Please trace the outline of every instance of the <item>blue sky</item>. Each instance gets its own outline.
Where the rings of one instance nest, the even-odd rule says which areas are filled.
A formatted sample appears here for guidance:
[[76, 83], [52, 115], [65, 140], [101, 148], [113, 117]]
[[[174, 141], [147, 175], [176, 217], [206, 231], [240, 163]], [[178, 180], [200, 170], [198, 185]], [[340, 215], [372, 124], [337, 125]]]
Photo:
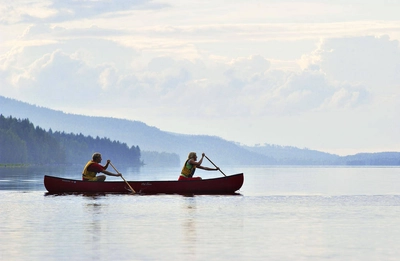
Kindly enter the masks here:
[[268, 143], [314, 149], [344, 155], [360, 152], [400, 151], [400, 17], [400, 0], [376, 1], [325, 1], [321, 0], [305, 1], [219, 1], [32, 1], [0, 1], [0, 95], [65, 112], [95, 116], [107, 116], [141, 121], [166, 131], [189, 134], [207, 134], [248, 145]]

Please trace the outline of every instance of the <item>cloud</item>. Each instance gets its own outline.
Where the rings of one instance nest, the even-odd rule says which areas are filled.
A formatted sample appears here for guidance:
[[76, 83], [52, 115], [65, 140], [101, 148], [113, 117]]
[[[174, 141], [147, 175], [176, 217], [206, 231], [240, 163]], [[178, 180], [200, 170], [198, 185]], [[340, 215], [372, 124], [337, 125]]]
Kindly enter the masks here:
[[72, 113], [119, 117], [143, 121], [169, 131], [217, 135], [232, 140], [248, 143], [273, 143], [316, 148], [357, 148], [371, 146], [398, 148], [400, 75], [398, 1], [388, 1], [384, 4], [371, 0], [362, 1], [356, 0], [330, 2], [319, 0], [296, 2], [291, 0], [231, 2], [215, 1], [126, 1], [90, 0], [76, 1], [0, 0], [0, 28], [2, 32], [0, 46], [0, 95]]
[[[89, 108], [93, 106], [86, 102], [88, 97], [94, 100], [112, 93], [111, 88], [118, 87], [119, 83], [126, 78], [125, 71], [130, 71], [125, 66], [130, 64], [135, 53], [111, 41], [93, 40], [88, 39], [85, 44], [79, 45], [73, 41], [47, 45], [43, 47], [34, 46], [22, 48], [16, 48], [0, 58], [0, 71], [5, 80], [0, 89], [2, 94], [50, 107], [76, 105], [80, 108]], [[111, 48], [114, 52], [108, 52]], [[114, 55], [118, 55], [117, 59]], [[120, 70], [123, 66], [124, 70]]]
[[[238, 47], [232, 42], [217, 38], [225, 52], [218, 53], [214, 49], [205, 47], [209, 40], [201, 37], [193, 39], [188, 35], [174, 38], [167, 34], [159, 38], [152, 38], [152, 34], [131, 34], [131, 30], [120, 29], [114, 30], [101, 26], [71, 27], [56, 25], [37, 24], [30, 26], [9, 51], [0, 56], [0, 94], [38, 105], [80, 114], [109, 116], [140, 120], [155, 126], [177, 132], [210, 134], [247, 143], [264, 142], [317, 148], [336, 135], [345, 143], [331, 145], [352, 147], [354, 143], [365, 144], [365, 140], [375, 137], [373, 143], [396, 144], [388, 141], [399, 129], [396, 120], [399, 108], [398, 101], [399, 93], [397, 67], [399, 63], [398, 42], [387, 37], [340, 37], [323, 39], [315, 48], [302, 56], [290, 55], [292, 60], [275, 60], [262, 50], [270, 48], [261, 44], [252, 46], [258, 48], [245, 48], [245, 41]], [[279, 66], [286, 63], [298, 66], [294, 68]], [[381, 135], [382, 128], [391, 135]], [[235, 52], [240, 49], [246, 49], [246, 52]], [[293, 45], [286, 45], [281, 52]], [[352, 126], [345, 130], [340, 126]]]
[[13, 24], [18, 23], [29, 20], [34, 20], [32, 19], [39, 20], [48, 19], [56, 14], [56, 10], [49, 8], [51, 2], [49, 1], [20, 0], [14, 1], [8, 1], [4, 0], [0, 2], [0, 24]]
[[[376, 125], [399, 129], [388, 122], [395, 121], [399, 90], [386, 83], [385, 75], [393, 80], [396, 76], [384, 68], [394, 68], [398, 61], [396, 41], [384, 37], [380, 38], [361, 37], [326, 39], [312, 52], [304, 56], [302, 69], [294, 70], [276, 67], [274, 60], [259, 54], [233, 57], [213, 55], [197, 46], [192, 47], [197, 56], [187, 55], [186, 51], [172, 45], [176, 53], [170, 53], [170, 49], [137, 49], [131, 45], [123, 45], [113, 38], [103, 37], [101, 31], [98, 37], [92, 36], [82, 37], [77, 30], [60, 27], [32, 26], [23, 37], [27, 42], [36, 39], [35, 35], [54, 36], [53, 41], [46, 44], [12, 48], [9, 52], [0, 57], [1, 95], [64, 111], [92, 115], [112, 116], [140, 120], [159, 127], [182, 132], [210, 133], [234, 140], [239, 140], [236, 135], [241, 135], [244, 142], [268, 142], [270, 136], [276, 143], [298, 146], [299, 138], [308, 147], [319, 133], [327, 133], [346, 123], [355, 129], [346, 133], [349, 145], [357, 134], [357, 125], [364, 129]], [[376, 56], [372, 53], [366, 58], [360, 56], [369, 54], [367, 50], [354, 55], [345, 46], [363, 50], [364, 41], [380, 54]], [[377, 64], [362, 67], [370, 73], [367, 79], [356, 74], [359, 63], [358, 59], [363, 59], [364, 63], [370, 63], [372, 58]], [[377, 133], [371, 128], [357, 139], [365, 139]], [[97, 31], [102, 28], [83, 28], [79, 30]], [[226, 128], [221, 129], [219, 122], [227, 123]], [[243, 135], [243, 133], [257, 133], [257, 135]], [[321, 126], [314, 127], [315, 122], [319, 122]], [[317, 140], [324, 143], [324, 136]], [[336, 66], [346, 67], [339, 71]], [[382, 119], [381, 114], [387, 115]], [[336, 56], [332, 55], [334, 49]]]
[[85, 18], [85, 19], [106, 14], [110, 14], [114, 13], [114, 15], [119, 12], [124, 12], [137, 9], [146, 9], [151, 10], [164, 8], [168, 6], [167, 4], [159, 3], [149, 0], [126, 0], [122, 1], [96, 0], [79, 0], [81, 1], [67, 0], [38, 1], [32, 0], [17, 0], [15, 1], [3, 1], [2, 6], [0, 9], [0, 23], [6, 24], [21, 23], [50, 23], [77, 20]]
[[22, 95], [31, 99], [36, 100], [49, 106], [54, 106], [59, 103], [85, 104], [86, 97], [90, 97], [96, 99], [98, 93], [96, 90], [98, 87], [97, 81], [99, 73], [95, 68], [89, 69], [82, 61], [74, 59], [60, 50], [56, 50], [53, 52], [45, 55], [31, 64], [20, 78], [17, 84], [23, 92]]
[[[96, 99], [102, 97], [119, 97], [121, 106], [129, 102], [134, 102], [135, 106], [145, 108], [163, 108], [160, 114], [178, 113], [190, 116], [190, 111], [199, 110], [199, 114], [208, 115], [208, 117], [259, 116], [277, 114], [284, 115], [301, 114], [309, 111], [328, 110], [342, 108], [354, 108], [365, 103], [369, 96], [367, 89], [359, 84], [348, 84], [352, 79], [340, 79], [343, 81], [331, 81], [332, 71], [323, 71], [326, 52], [319, 52], [320, 58], [306, 69], [300, 72], [272, 70], [270, 61], [260, 55], [254, 55], [247, 57], [239, 57], [230, 61], [220, 60], [214, 57], [202, 56], [196, 59], [182, 59], [167, 55], [150, 57], [144, 56], [132, 48], [122, 46], [111, 40], [94, 39], [89, 37], [83, 42], [78, 39], [65, 40], [42, 47], [38, 46], [26, 47], [18, 52], [10, 52], [2, 61], [3, 74], [7, 71], [8, 86], [14, 86], [13, 93], [19, 90], [18, 96], [49, 107], [66, 106], [73, 103], [85, 107], [85, 100], [88, 95]], [[39, 32], [47, 32], [46, 28], [35, 30]], [[66, 101], [63, 97], [70, 97]]]
[[52, 26], [52, 27], [47, 24], [30, 24], [23, 33], [19, 39], [27, 41], [44, 38], [58, 40], [62, 39], [85, 38], [93, 38], [95, 37], [100, 38], [114, 36], [126, 35], [128, 32], [120, 30], [113, 29], [109, 29], [101, 28], [95, 25], [90, 26], [85, 28], [86, 27], [68, 29], [64, 27], [60, 26]]
[[371, 95], [365, 88], [344, 86], [337, 90], [331, 96], [327, 98], [321, 108], [328, 109], [343, 109], [343, 110], [355, 108], [361, 105], [363, 105], [370, 101]]
[[400, 46], [398, 40], [390, 40], [388, 36], [377, 37], [369, 36], [359, 37], [332, 39], [327, 39], [321, 46], [319, 52], [321, 62], [320, 66], [330, 80], [354, 83], [361, 83], [376, 91], [382, 91], [382, 88], [387, 89], [398, 90], [400, 81]]
[[225, 73], [238, 78], [246, 79], [250, 79], [257, 76], [258, 74], [262, 74], [267, 71], [270, 67], [271, 63], [266, 59], [260, 55], [253, 55], [249, 57], [240, 57], [236, 59], [233, 60], [230, 64], [230, 71]]

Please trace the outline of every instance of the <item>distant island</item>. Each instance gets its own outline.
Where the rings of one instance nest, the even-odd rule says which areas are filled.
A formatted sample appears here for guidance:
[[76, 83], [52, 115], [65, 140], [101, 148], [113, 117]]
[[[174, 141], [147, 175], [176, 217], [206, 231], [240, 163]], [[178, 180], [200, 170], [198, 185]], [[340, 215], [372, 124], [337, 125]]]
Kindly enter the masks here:
[[[309, 149], [302, 149], [294, 147], [266, 144], [259, 146], [244, 146], [232, 141], [228, 141], [216, 136], [200, 135], [187, 135], [162, 131], [155, 127], [149, 126], [142, 122], [106, 117], [95, 117], [71, 114], [45, 108], [0, 96], [0, 112], [5, 118], [10, 117], [21, 121], [27, 120], [35, 126], [52, 135], [56, 134], [75, 135], [118, 143], [122, 146], [130, 149], [134, 148], [140, 150], [140, 157], [135, 164], [159, 165], [164, 166], [179, 166], [186, 158], [189, 151], [204, 152], [217, 162], [226, 165], [335, 165], [358, 166], [400, 166], [400, 152], [359, 153], [354, 155], [342, 156]], [[118, 155], [121, 159], [125, 158], [120, 154], [107, 150], [101, 152]], [[4, 154], [0, 154], [0, 164], [2, 159]], [[4, 131], [0, 133], [4, 140]]]

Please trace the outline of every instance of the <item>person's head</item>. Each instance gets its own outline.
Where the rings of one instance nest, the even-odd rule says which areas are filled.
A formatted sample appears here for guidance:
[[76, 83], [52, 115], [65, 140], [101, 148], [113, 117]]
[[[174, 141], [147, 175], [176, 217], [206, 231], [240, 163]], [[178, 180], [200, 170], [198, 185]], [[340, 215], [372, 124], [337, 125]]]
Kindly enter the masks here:
[[196, 153], [194, 152], [190, 152], [188, 156], [188, 159], [196, 159], [197, 157]]
[[95, 152], [92, 156], [92, 160], [95, 162], [101, 162], [102, 156], [101, 158], [101, 154], [96, 152], [96, 154]]

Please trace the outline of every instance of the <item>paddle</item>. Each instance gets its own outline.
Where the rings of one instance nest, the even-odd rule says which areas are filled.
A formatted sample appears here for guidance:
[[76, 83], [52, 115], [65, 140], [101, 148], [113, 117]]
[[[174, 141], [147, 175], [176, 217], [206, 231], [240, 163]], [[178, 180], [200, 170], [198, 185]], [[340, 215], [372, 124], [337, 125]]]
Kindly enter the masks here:
[[121, 175], [121, 177], [128, 186], [130, 189], [132, 193], [136, 193], [135, 191], [130, 185], [124, 178], [121, 173], [119, 173], [119, 172], [110, 161], [110, 164], [114, 169], [116, 172]]
[[[207, 159], [208, 160], [217, 168], [218, 168], [206, 155], [205, 156]], [[221, 169], [218, 170], [225, 176], [226, 176], [224, 173], [224, 171], [223, 173]]]

